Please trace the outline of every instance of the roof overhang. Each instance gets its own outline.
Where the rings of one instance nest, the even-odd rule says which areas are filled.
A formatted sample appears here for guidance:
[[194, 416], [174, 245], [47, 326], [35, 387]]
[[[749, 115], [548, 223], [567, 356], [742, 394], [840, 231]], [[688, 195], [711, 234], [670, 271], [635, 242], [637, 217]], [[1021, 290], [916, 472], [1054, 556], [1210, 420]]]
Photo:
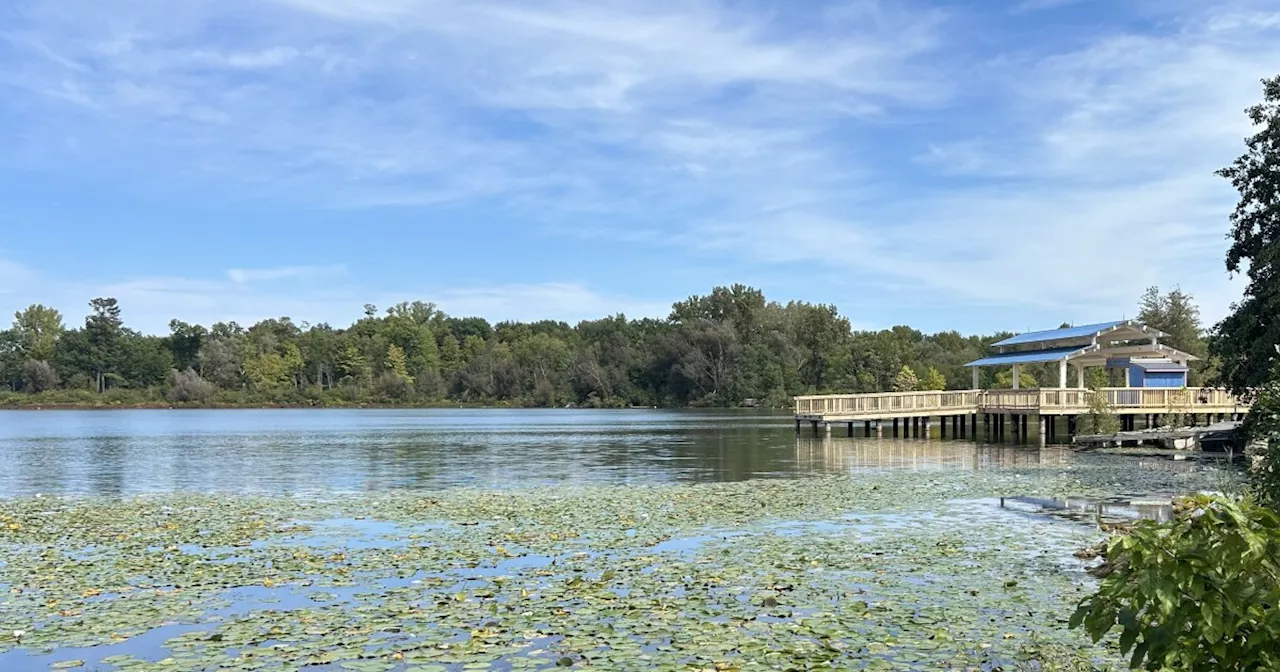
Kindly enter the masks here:
[[968, 367], [1005, 366], [1016, 364], [1037, 363], [1058, 361], [1078, 356], [1095, 347], [1091, 346], [1072, 346], [1048, 349], [997, 354], [974, 361], [964, 365]]
[[1009, 348], [1024, 346], [1038, 346], [1043, 349], [1055, 349], [1072, 345], [1083, 345], [1121, 341], [1158, 339], [1168, 337], [1162, 331], [1133, 320], [1118, 321], [1020, 334], [995, 343], [991, 346], [1005, 352]]
[[996, 354], [968, 363], [966, 367], [1006, 366], [1014, 364], [1024, 364], [1060, 361], [1065, 360], [1076, 366], [1106, 366], [1108, 359], [1121, 356], [1144, 355], [1156, 355], [1168, 358], [1176, 362], [1185, 362], [1196, 361], [1200, 358], [1167, 346], [1147, 343], [1140, 345], [1113, 347], [1106, 347], [1100, 344], [1063, 347]]

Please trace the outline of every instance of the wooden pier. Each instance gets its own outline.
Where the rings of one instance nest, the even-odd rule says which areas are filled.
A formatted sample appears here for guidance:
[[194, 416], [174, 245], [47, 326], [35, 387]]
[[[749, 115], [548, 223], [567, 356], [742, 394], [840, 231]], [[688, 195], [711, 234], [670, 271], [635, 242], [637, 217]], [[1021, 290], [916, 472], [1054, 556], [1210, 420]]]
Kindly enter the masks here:
[[1054, 426], [1059, 418], [1064, 419], [1069, 434], [1073, 434], [1077, 416], [1087, 413], [1092, 395], [1103, 394], [1118, 417], [1124, 430], [1135, 430], [1141, 417], [1144, 426], [1153, 426], [1157, 417], [1168, 414], [1185, 414], [1195, 423], [1240, 419], [1249, 407], [1225, 390], [1213, 388], [1105, 388], [1098, 390], [1067, 388], [972, 390], [800, 396], [795, 398], [795, 416], [797, 432], [807, 420], [816, 432], [830, 433], [835, 424], [847, 424], [850, 436], [854, 435], [856, 424], [861, 423], [867, 436], [883, 436], [888, 422], [893, 436], [929, 436], [933, 421], [938, 421], [943, 437], [947, 436], [950, 424], [951, 435], [957, 438], [976, 433], [979, 419], [988, 435], [1003, 437], [1011, 426], [1014, 437], [1027, 438], [1029, 416], [1037, 416], [1040, 436], [1056, 434]]

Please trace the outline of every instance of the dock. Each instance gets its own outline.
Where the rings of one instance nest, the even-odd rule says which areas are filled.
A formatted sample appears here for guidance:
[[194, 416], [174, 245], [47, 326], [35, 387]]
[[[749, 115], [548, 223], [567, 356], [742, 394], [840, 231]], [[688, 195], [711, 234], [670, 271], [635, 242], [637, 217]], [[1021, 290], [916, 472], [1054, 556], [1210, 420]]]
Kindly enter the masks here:
[[[794, 398], [797, 433], [807, 420], [817, 432], [831, 433], [833, 425], [846, 424], [851, 437], [860, 422], [866, 435], [883, 436], [887, 422], [894, 437], [929, 437], [936, 419], [942, 437], [978, 436], [980, 419], [983, 432], [989, 439], [1028, 439], [1030, 419], [1035, 417], [1042, 445], [1047, 436], [1059, 436], [1057, 422], [1064, 421], [1067, 434], [1075, 436], [1078, 417], [1087, 413], [1098, 395], [1103, 395], [1106, 406], [1120, 418], [1121, 432], [1160, 426], [1160, 417], [1171, 414], [1189, 419], [1191, 425], [1240, 420], [1249, 407], [1225, 389], [1188, 386], [1189, 363], [1199, 358], [1160, 342], [1168, 334], [1134, 320], [1122, 320], [1023, 333], [990, 344], [991, 353], [965, 365], [973, 376], [970, 390], [913, 391], [803, 396]], [[1104, 379], [1125, 386], [1091, 389], [1086, 386], [1086, 370], [1104, 369]], [[1057, 387], [1022, 385], [1024, 367], [1038, 367], [1042, 383], [1057, 377]], [[996, 389], [989, 383], [1008, 373], [1011, 389]], [[916, 375], [904, 364], [903, 373]], [[985, 370], [988, 384], [981, 385]]]
[[1242, 423], [1235, 421], [1224, 421], [1202, 426], [1186, 427], [1162, 427], [1142, 430], [1126, 431], [1109, 434], [1077, 435], [1072, 438], [1072, 443], [1081, 446], [1092, 446], [1112, 444], [1122, 445], [1126, 442], [1138, 442], [1155, 441], [1168, 447], [1177, 449], [1200, 448], [1207, 442], [1230, 448], [1235, 434]]
[[1102, 394], [1120, 420], [1122, 431], [1134, 431], [1140, 426], [1157, 427], [1161, 415], [1182, 414], [1196, 424], [1240, 420], [1250, 407], [1225, 390], [1213, 388], [1103, 388], [1098, 390], [1080, 389], [1042, 388], [1027, 389], [936, 391], [798, 396], [794, 400], [794, 410], [797, 432], [806, 422], [811, 424], [815, 433], [831, 433], [836, 425], [846, 425], [850, 436], [855, 436], [860, 424], [864, 435], [884, 436], [887, 429], [892, 437], [928, 437], [936, 421], [943, 437], [965, 438], [978, 435], [979, 422], [984, 434], [992, 438], [1027, 438], [1033, 416], [1041, 436], [1056, 435], [1057, 423], [1063, 422], [1068, 433], [1074, 435], [1078, 417], [1088, 412], [1092, 395]]

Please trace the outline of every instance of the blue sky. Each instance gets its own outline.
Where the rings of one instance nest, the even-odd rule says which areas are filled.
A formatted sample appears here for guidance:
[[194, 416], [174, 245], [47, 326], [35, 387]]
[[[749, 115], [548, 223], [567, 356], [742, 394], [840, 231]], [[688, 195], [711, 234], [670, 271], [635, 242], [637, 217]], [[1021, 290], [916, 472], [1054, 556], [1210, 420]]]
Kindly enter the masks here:
[[130, 326], [161, 333], [170, 317], [205, 323], [279, 316], [346, 324], [368, 303], [432, 300], [451, 313], [510, 319], [666, 315], [671, 302], [734, 281], [758, 286], [774, 299], [835, 303], [859, 326], [991, 332], [1129, 317], [1146, 285], [1177, 286], [1196, 294], [1207, 322], [1221, 318], [1241, 289], [1223, 270], [1227, 218], [1236, 194], [1212, 172], [1239, 154], [1249, 127], [1241, 110], [1261, 98], [1259, 79], [1280, 73], [1280, 10], [1273, 1], [1028, 0], [1021, 2], [613, 0], [184, 0], [9, 0], [0, 11], [0, 315], [37, 301], [57, 306], [76, 324], [93, 296], [119, 297]]

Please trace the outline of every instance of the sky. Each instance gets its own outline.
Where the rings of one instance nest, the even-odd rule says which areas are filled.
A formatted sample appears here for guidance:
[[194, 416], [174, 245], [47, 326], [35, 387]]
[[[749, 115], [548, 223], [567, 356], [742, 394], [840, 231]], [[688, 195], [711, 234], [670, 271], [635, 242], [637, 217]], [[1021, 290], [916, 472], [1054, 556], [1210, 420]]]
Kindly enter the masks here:
[[907, 324], [926, 331], [1016, 331], [1131, 317], [1146, 286], [1179, 287], [1195, 295], [1207, 324], [1224, 317], [1244, 285], [1224, 270], [1228, 217], [1237, 195], [1215, 172], [1238, 156], [1251, 129], [1243, 109], [1261, 100], [1261, 78], [1280, 74], [1280, 7], [1272, 0], [1054, 0], [925, 2], [917, 0], [183, 0], [10, 0], [0, 4], [0, 316], [37, 302], [57, 307], [76, 325], [94, 296], [116, 296], [129, 327], [164, 334], [171, 318], [200, 323], [288, 316], [300, 322], [346, 325], [365, 305], [430, 300], [451, 314], [513, 320], [667, 316], [672, 302], [735, 282], [759, 287], [772, 299], [833, 303], [860, 329]]

